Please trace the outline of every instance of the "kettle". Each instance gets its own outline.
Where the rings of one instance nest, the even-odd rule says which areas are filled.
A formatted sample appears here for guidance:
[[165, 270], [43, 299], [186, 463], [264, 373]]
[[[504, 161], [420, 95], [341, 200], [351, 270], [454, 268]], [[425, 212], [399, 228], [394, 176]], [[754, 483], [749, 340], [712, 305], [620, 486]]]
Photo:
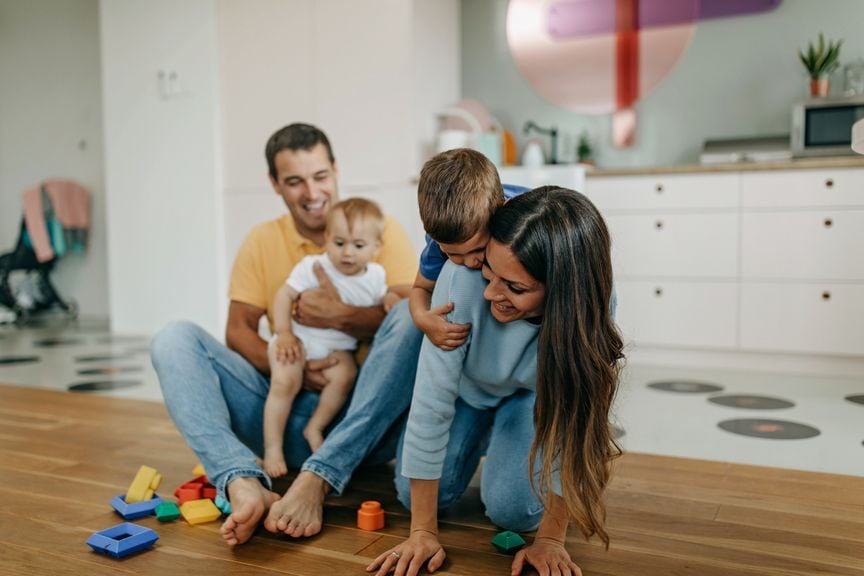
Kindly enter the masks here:
[[543, 166], [545, 163], [545, 156], [540, 143], [536, 140], [532, 139], [527, 144], [521, 158], [523, 166], [535, 168]]

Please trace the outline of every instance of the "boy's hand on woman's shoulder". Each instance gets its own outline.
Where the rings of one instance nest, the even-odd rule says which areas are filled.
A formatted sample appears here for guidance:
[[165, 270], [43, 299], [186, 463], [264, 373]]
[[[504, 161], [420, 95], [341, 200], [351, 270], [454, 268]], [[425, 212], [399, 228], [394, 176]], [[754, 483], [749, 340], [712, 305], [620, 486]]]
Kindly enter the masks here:
[[471, 330], [471, 324], [457, 324], [447, 321], [446, 316], [453, 310], [454, 306], [452, 302], [416, 314], [415, 322], [420, 330], [425, 334], [434, 345], [446, 351], [451, 351], [465, 343]]

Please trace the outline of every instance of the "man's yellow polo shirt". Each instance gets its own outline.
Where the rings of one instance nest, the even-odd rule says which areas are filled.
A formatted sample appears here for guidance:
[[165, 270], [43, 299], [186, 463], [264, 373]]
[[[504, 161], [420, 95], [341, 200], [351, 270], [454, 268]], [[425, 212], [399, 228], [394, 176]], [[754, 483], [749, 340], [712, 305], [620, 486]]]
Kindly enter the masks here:
[[[231, 276], [229, 295], [230, 300], [245, 303], [265, 310], [272, 330], [274, 326], [273, 303], [276, 293], [285, 282], [294, 266], [305, 256], [324, 253], [324, 248], [317, 246], [298, 232], [289, 213], [280, 218], [257, 225], [246, 237], [235, 259]], [[413, 284], [418, 268], [418, 262], [410, 240], [401, 225], [389, 216], [385, 216], [385, 225], [380, 252], [374, 261], [385, 267], [388, 285]]]

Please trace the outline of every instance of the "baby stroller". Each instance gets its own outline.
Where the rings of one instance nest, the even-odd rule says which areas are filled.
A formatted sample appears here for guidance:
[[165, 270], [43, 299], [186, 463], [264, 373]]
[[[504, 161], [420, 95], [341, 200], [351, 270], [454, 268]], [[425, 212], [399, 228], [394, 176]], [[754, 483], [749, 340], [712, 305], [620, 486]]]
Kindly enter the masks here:
[[[90, 193], [76, 182], [64, 180], [47, 180], [39, 186], [26, 190], [22, 195], [24, 213], [15, 247], [11, 252], [0, 255], [0, 304], [13, 312], [16, 323], [23, 324], [34, 314], [58, 307], [70, 317], [77, 317], [77, 307], [74, 303], [63, 299], [52, 284], [49, 275], [60, 258], [70, 251], [85, 252], [89, 225]], [[22, 271], [35, 279], [35, 297], [23, 298], [16, 295], [10, 282], [12, 271]]]

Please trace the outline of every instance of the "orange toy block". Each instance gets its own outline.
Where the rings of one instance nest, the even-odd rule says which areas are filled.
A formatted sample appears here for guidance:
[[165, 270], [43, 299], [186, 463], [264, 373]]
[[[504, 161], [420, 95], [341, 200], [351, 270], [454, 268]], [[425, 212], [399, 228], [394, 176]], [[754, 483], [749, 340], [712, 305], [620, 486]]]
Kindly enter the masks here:
[[379, 502], [375, 501], [364, 501], [361, 505], [357, 513], [357, 524], [360, 529], [372, 531], [380, 529], [384, 527], [384, 512]]
[[210, 499], [201, 499], [186, 502], [180, 506], [180, 511], [185, 520], [190, 524], [197, 524], [209, 522], [219, 519], [222, 513]]
[[142, 465], [137, 473], [126, 494], [125, 499], [126, 503], [128, 504], [146, 501], [152, 499], [155, 491], [158, 488], [161, 481], [161, 475], [154, 469], [146, 465]]

